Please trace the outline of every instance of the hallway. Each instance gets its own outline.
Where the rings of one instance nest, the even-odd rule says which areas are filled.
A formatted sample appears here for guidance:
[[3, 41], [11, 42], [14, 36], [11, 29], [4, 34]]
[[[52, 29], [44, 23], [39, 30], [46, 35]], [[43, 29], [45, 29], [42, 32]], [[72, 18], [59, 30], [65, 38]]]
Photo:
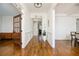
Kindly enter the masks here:
[[25, 48], [25, 50], [24, 48], [25, 54], [23, 55], [32, 56], [52, 56], [53, 54], [52, 55], [53, 49], [52, 48], [46, 40], [46, 42], [42, 41], [40, 42], [37, 37], [33, 37], [33, 38]]

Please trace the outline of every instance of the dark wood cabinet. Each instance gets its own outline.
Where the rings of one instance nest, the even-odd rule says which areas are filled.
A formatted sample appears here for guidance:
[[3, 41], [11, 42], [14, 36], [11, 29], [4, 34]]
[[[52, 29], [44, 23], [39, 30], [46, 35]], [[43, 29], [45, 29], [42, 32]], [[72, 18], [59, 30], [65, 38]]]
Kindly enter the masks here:
[[22, 44], [21, 39], [21, 33], [13, 33], [12, 36], [13, 41], [14, 39], [14, 43], [21, 45]]
[[21, 23], [22, 17], [21, 19], [21, 14], [13, 17], [13, 32], [21, 32]]
[[0, 38], [3, 39], [11, 39], [12, 37], [12, 33], [0, 33]]
[[0, 33], [0, 37], [3, 41], [4, 40], [8, 39], [9, 41], [9, 39], [14, 41], [14, 43], [21, 45], [22, 44], [21, 41], [21, 33]]
[[14, 16], [13, 19], [13, 30], [12, 39], [14, 39], [14, 43], [16, 43], [20, 45], [22, 44], [21, 41], [22, 43], [21, 38], [21, 31], [22, 33], [21, 27], [21, 23], [22, 17], [21, 19], [21, 14]]

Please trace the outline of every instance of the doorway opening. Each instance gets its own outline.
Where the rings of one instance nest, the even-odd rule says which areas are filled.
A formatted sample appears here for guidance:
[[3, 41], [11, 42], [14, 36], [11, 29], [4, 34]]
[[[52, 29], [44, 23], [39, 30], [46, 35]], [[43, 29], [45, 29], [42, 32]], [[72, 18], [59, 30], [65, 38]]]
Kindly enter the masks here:
[[33, 18], [33, 36], [38, 38], [38, 40], [42, 40], [42, 18]]
[[42, 21], [38, 21], [38, 38], [41, 42], [42, 38]]

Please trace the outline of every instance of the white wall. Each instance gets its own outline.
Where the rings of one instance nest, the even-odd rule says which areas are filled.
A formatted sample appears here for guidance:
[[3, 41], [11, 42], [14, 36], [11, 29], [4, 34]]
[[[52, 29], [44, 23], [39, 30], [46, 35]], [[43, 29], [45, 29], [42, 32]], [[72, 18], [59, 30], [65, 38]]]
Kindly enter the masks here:
[[72, 31], [76, 31], [76, 20], [75, 16], [73, 16], [65, 14], [56, 14], [56, 39], [61, 40], [66, 40], [70, 39], [70, 32]]
[[48, 13], [48, 19], [47, 19], [49, 23], [48, 25], [47, 34], [47, 39], [50, 45], [52, 46], [52, 14], [50, 10]]
[[23, 5], [24, 9], [23, 7], [22, 14], [23, 12], [22, 19], [22, 48], [25, 48], [29, 41], [31, 40], [32, 36], [32, 29], [33, 31], [32, 27], [33, 23], [30, 17], [30, 14], [27, 8], [25, 8], [27, 7]]
[[1, 16], [0, 19], [0, 32], [13, 32], [13, 17], [11, 16]]

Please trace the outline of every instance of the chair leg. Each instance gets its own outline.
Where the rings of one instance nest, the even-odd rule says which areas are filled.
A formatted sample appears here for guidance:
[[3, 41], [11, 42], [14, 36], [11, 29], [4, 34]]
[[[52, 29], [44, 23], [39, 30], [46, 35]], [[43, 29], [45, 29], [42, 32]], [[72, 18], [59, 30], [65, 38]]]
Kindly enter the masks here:
[[74, 47], [76, 47], [76, 39], [74, 42]]
[[71, 47], [72, 45], [72, 40], [71, 42]]
[[72, 39], [71, 41], [71, 47], [72, 45]]

